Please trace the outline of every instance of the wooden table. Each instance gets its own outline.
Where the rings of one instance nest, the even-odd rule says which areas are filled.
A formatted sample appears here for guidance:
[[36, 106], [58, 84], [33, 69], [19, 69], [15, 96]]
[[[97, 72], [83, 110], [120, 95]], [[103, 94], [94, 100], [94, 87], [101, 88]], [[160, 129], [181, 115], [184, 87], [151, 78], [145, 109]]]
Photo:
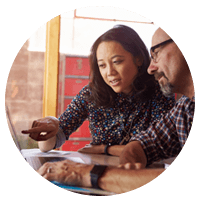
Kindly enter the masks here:
[[[20, 151], [27, 161], [28, 156], [29, 157], [63, 157], [73, 161], [88, 164], [97, 164], [114, 166], [118, 166], [119, 164], [119, 157], [114, 156], [110, 156], [102, 154], [89, 154], [70, 151], [63, 151], [53, 150], [46, 153], [41, 152], [39, 149], [24, 149]], [[97, 189], [91, 188], [73, 187], [66, 185], [60, 184], [58, 186], [71, 191], [83, 194], [98, 195], [114, 195], [115, 193]], [[162, 162], [155, 163], [149, 167], [153, 168], [164, 167], [165, 167], [162, 160]], [[169, 163], [173, 160], [169, 160], [168, 163]]]
[[[80, 162], [87, 164], [98, 164], [103, 165], [118, 166], [119, 164], [119, 157], [115, 156], [110, 156], [103, 154], [94, 154], [82, 153], [70, 151], [64, 151], [52, 150], [46, 153], [41, 152], [39, 149], [25, 149], [21, 150], [21, 152], [24, 157], [31, 156], [35, 156], [42, 157], [40, 156], [55, 157], [65, 157], [69, 159], [70, 160]], [[170, 158], [172, 159], [168, 159], [158, 162], [156, 162], [150, 166], [148, 167], [151, 168], [165, 168], [167, 167], [173, 162], [174, 158]]]

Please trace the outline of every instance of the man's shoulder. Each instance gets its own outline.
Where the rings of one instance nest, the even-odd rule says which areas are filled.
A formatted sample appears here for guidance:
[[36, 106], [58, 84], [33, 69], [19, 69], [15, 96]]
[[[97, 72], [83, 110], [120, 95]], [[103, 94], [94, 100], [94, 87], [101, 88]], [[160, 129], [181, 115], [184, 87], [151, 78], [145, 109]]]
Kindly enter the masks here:
[[193, 96], [191, 100], [189, 97], [188, 97], [184, 95], [176, 102], [176, 105], [184, 104], [188, 104], [193, 102], [194, 104], [195, 100], [195, 97]]
[[191, 99], [186, 96], [183, 95], [176, 103], [175, 105], [169, 113], [169, 118], [171, 114], [171, 117], [175, 117], [173, 116], [178, 114], [176, 113], [184, 112], [189, 113], [193, 113], [194, 111], [195, 103], [195, 99], [194, 97]]

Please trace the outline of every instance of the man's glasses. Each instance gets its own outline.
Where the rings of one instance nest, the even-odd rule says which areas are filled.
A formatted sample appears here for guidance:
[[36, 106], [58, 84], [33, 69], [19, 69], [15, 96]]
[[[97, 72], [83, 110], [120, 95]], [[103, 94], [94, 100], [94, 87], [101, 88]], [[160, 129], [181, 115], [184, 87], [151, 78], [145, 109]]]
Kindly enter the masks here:
[[170, 39], [168, 40], [167, 40], [152, 47], [151, 47], [150, 51], [152, 60], [155, 62], [157, 62], [158, 54], [159, 51], [155, 52], [155, 48], [156, 49], [169, 43], [174, 42], [172, 41], [174, 40]]

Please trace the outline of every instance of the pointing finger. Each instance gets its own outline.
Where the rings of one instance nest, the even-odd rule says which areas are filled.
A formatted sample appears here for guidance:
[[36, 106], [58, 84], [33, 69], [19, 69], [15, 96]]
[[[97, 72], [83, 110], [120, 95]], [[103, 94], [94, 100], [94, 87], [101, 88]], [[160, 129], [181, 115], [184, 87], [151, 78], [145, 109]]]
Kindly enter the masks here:
[[40, 127], [36, 127], [26, 130], [22, 130], [21, 132], [25, 134], [36, 133], [47, 132], [48, 130], [46, 129], [49, 129], [45, 126], [38, 126]]

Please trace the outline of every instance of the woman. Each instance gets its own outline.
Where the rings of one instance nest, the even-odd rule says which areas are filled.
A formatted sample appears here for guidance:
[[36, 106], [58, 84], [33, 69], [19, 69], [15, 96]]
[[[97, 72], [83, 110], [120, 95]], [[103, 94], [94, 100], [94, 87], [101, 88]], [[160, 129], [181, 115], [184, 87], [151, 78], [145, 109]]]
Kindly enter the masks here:
[[[147, 70], [150, 63], [149, 55], [146, 46], [134, 30], [126, 26], [118, 25], [108, 31], [98, 38], [91, 48], [90, 61], [90, 83], [81, 90], [69, 105], [64, 113], [60, 116], [59, 120], [53, 117], [49, 117], [34, 121], [31, 129], [21, 133], [30, 133], [30, 137], [35, 140], [39, 141], [39, 147], [42, 151], [46, 151], [60, 147], [79, 126], [87, 119], [89, 120], [89, 126], [92, 136], [92, 140], [91, 144], [79, 150], [80, 152], [99, 153], [103, 153], [115, 155], [119, 155], [133, 134], [140, 134], [141, 131], [147, 129], [151, 122], [160, 119], [161, 115], [167, 112], [174, 106], [174, 99], [167, 98], [163, 96], [158, 85], [155, 81], [153, 76], [148, 75]], [[46, 135], [40, 134], [43, 130], [48, 133]]]

